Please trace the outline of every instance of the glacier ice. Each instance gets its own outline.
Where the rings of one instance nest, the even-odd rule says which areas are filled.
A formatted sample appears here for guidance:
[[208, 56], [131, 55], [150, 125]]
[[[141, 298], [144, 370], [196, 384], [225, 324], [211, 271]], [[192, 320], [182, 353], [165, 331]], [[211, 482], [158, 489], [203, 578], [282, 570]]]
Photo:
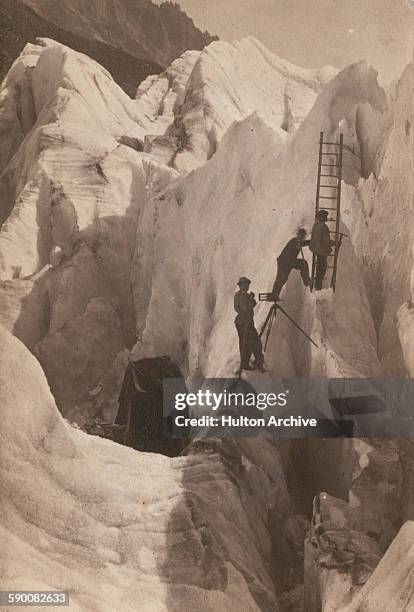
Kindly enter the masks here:
[[[12, 67], [0, 90], [0, 319], [1, 327], [2, 458], [3, 512], [0, 524], [8, 556], [7, 581], [18, 588], [18, 575], [26, 575], [32, 588], [75, 587], [73, 609], [134, 610], [139, 599], [142, 609], [174, 609], [178, 602], [192, 609], [277, 610], [279, 597], [269, 565], [277, 550], [285, 550], [284, 534], [293, 529], [293, 540], [301, 535], [304, 523], [295, 513], [284, 473], [289, 463], [289, 445], [196, 442], [183, 457], [172, 459], [138, 452], [86, 435], [63, 420], [54, 403], [70, 420], [83, 422], [88, 411], [111, 417], [127, 356], [148, 357], [167, 354], [190, 376], [230, 376], [238, 369], [238, 354], [232, 298], [238, 276], [249, 275], [255, 292], [271, 289], [277, 254], [299, 225], [311, 228], [319, 131], [332, 140], [341, 131], [346, 137], [341, 228], [347, 235], [340, 253], [337, 291], [308, 294], [293, 273], [282, 295], [287, 310], [317, 341], [319, 348], [311, 348], [285, 319], [276, 319], [265, 360], [272, 376], [355, 377], [405, 376], [413, 371], [412, 320], [412, 248], [413, 156], [412, 107], [413, 63], [389, 91], [378, 86], [376, 71], [363, 61], [342, 69], [303, 70], [278, 58], [252, 38], [234, 43], [215, 42], [202, 52], [187, 52], [159, 76], [146, 79], [132, 101], [95, 61], [45, 38], [26, 47]], [[347, 494], [350, 506], [383, 549], [392, 541], [398, 525], [410, 517], [414, 503], [409, 496], [400, 509], [402, 483], [412, 480], [411, 445], [362, 441], [317, 442], [307, 446], [307, 456], [315, 458], [314, 474]], [[378, 611], [378, 593], [404, 592], [403, 563], [389, 583], [380, 584], [383, 569], [394, 563], [405, 534], [410, 546], [411, 526], [406, 525], [348, 610]], [[300, 583], [292, 581], [288, 597], [300, 599]], [[263, 323], [269, 305], [258, 305], [257, 324]]]

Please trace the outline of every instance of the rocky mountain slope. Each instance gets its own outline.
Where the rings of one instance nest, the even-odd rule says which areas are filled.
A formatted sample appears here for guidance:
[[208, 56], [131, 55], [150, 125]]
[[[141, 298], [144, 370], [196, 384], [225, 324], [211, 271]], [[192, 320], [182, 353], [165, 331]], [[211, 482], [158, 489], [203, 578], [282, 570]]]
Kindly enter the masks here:
[[103, 42], [117, 49], [121, 49], [128, 54], [167, 67], [171, 62], [188, 49], [200, 50], [215, 39], [207, 32], [203, 33], [195, 27], [193, 22], [180, 7], [178, 3], [167, 1], [157, 5], [149, 0], [89, 0], [85, 2], [77, 0], [21, 0], [37, 13], [60, 27], [84, 38]]
[[[25, 47], [0, 89], [0, 318], [1, 326], [0, 375], [2, 434], [2, 531], [7, 553], [6, 579], [13, 589], [24, 574], [26, 587], [71, 589], [74, 610], [136, 610], [138, 598], [142, 610], [205, 610], [308, 612], [378, 612], [390, 600], [389, 612], [411, 611], [410, 558], [400, 559], [412, 546], [414, 450], [410, 440], [325, 440], [193, 442], [179, 458], [145, 454], [85, 434], [61, 418], [83, 425], [88, 417], [112, 419], [127, 358], [169, 355], [187, 376], [232, 376], [238, 365], [237, 340], [233, 323], [232, 298], [239, 275], [251, 276], [255, 292], [271, 289], [277, 254], [299, 225], [311, 226], [319, 131], [331, 138], [344, 133], [343, 230], [349, 236], [340, 253], [337, 292], [307, 293], [293, 274], [282, 295], [288, 311], [317, 341], [319, 348], [310, 347], [285, 320], [276, 320], [265, 359], [271, 376], [330, 377], [405, 376], [412, 368], [410, 280], [414, 262], [410, 239], [413, 189], [412, 64], [407, 67], [392, 92], [383, 92], [372, 68], [363, 61], [341, 70], [304, 71], [276, 57], [251, 38], [232, 45], [216, 41], [203, 51], [187, 52], [163, 73], [142, 82], [135, 100], [129, 98], [102, 67], [85, 56], [47, 39]], [[268, 309], [264, 303], [256, 311], [259, 325]]]
[[44, 18], [18, 0], [15, 0], [11, 3], [6, 0], [0, 0], [0, 81], [2, 81], [13, 62], [28, 42], [34, 43], [37, 37], [47, 37], [55, 40], [87, 55], [98, 62], [108, 70], [114, 79], [130, 96], [134, 96], [138, 85], [146, 76], [161, 71], [161, 66], [151, 59], [147, 59], [129, 53], [118, 47], [111, 46], [105, 39], [101, 40], [82, 36], [68, 30], [63, 22], [62, 27], [52, 22], [46, 12]]

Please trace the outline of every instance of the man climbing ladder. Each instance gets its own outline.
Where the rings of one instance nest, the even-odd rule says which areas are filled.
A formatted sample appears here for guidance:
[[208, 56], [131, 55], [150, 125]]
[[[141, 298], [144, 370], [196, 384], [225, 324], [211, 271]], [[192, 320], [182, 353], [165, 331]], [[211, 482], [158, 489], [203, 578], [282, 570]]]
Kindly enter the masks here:
[[[335, 292], [338, 258], [343, 234], [340, 229], [341, 188], [342, 176], [343, 148], [343, 137], [341, 133], [338, 141], [324, 141], [324, 133], [320, 132], [318, 170], [316, 193], [315, 218], [310, 244], [310, 248], [313, 254], [312, 269], [311, 289], [320, 290], [327, 270], [332, 270], [330, 286]], [[333, 223], [334, 227], [330, 229], [327, 223]]]
[[[273, 302], [259, 335], [254, 325], [253, 312], [256, 302], [252, 293], [248, 293], [250, 280], [242, 276], [238, 282], [240, 289], [234, 296], [234, 305], [237, 315], [235, 322], [239, 337], [241, 362], [239, 378], [243, 369], [251, 369], [249, 362], [252, 351], [255, 356], [257, 369], [264, 371], [261, 338], [266, 331], [264, 351], [267, 347], [273, 322], [279, 310], [316, 348], [316, 343], [286, 311], [280, 304], [279, 295], [293, 268], [300, 271], [304, 285], [316, 290], [321, 290], [327, 269], [332, 269], [331, 287], [335, 292], [338, 256], [343, 234], [340, 230], [340, 218], [343, 142], [342, 133], [338, 142], [324, 141], [324, 133], [320, 132], [315, 218], [311, 239], [307, 240], [307, 231], [301, 228], [297, 232], [296, 236], [287, 243], [278, 258], [277, 276], [271, 293], [259, 293], [259, 300]], [[310, 280], [308, 266], [303, 254], [303, 246], [308, 246], [313, 254], [311, 279]], [[331, 230], [327, 224], [332, 221], [336, 227]], [[332, 206], [325, 206], [325, 200], [332, 201]], [[329, 261], [330, 257], [334, 258], [331, 265]]]
[[313, 288], [318, 291], [322, 289], [323, 281], [327, 270], [328, 262], [328, 258], [332, 251], [332, 247], [335, 246], [335, 241], [331, 240], [329, 228], [326, 223], [328, 219], [329, 214], [327, 210], [319, 209], [316, 215], [316, 220], [313, 227], [309, 247], [315, 259], [314, 281]]

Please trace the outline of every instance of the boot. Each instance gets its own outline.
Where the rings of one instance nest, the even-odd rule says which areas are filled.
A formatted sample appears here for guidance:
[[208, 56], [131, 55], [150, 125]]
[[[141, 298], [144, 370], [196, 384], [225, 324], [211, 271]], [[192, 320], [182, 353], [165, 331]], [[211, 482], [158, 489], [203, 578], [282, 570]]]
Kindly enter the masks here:
[[253, 371], [255, 368], [251, 366], [249, 365], [251, 364], [246, 364], [248, 365], [242, 365], [241, 369], [244, 370]]

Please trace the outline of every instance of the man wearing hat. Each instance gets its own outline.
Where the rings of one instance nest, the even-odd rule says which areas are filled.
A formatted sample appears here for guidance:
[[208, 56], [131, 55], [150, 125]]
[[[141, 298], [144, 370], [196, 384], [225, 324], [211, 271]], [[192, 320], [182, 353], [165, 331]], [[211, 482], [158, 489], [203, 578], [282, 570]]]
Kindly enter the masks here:
[[314, 289], [317, 290], [321, 290], [323, 281], [327, 268], [327, 257], [330, 255], [332, 247], [335, 243], [330, 238], [330, 233], [326, 222], [328, 218], [328, 211], [321, 209], [317, 213], [315, 222], [312, 231], [309, 247], [311, 251], [316, 257], [316, 263]]
[[293, 269], [299, 270], [303, 282], [305, 286], [310, 286], [309, 268], [307, 263], [302, 254], [302, 258], [299, 257], [303, 247], [309, 245], [309, 240], [306, 240], [307, 232], [304, 228], [299, 228], [296, 234], [285, 246], [277, 259], [277, 274], [272, 291], [272, 301], [279, 301], [279, 295], [283, 287], [286, 283]]
[[[257, 331], [254, 324], [254, 308], [257, 303], [253, 292], [248, 292], [251, 281], [245, 277], [241, 277], [238, 282], [239, 289], [234, 296], [234, 308], [237, 314], [235, 320], [235, 324], [239, 338], [239, 345], [241, 364], [240, 370], [251, 370], [256, 369], [264, 373], [264, 359], [261, 342]], [[255, 358], [255, 367], [251, 367], [249, 363], [252, 353]]]

